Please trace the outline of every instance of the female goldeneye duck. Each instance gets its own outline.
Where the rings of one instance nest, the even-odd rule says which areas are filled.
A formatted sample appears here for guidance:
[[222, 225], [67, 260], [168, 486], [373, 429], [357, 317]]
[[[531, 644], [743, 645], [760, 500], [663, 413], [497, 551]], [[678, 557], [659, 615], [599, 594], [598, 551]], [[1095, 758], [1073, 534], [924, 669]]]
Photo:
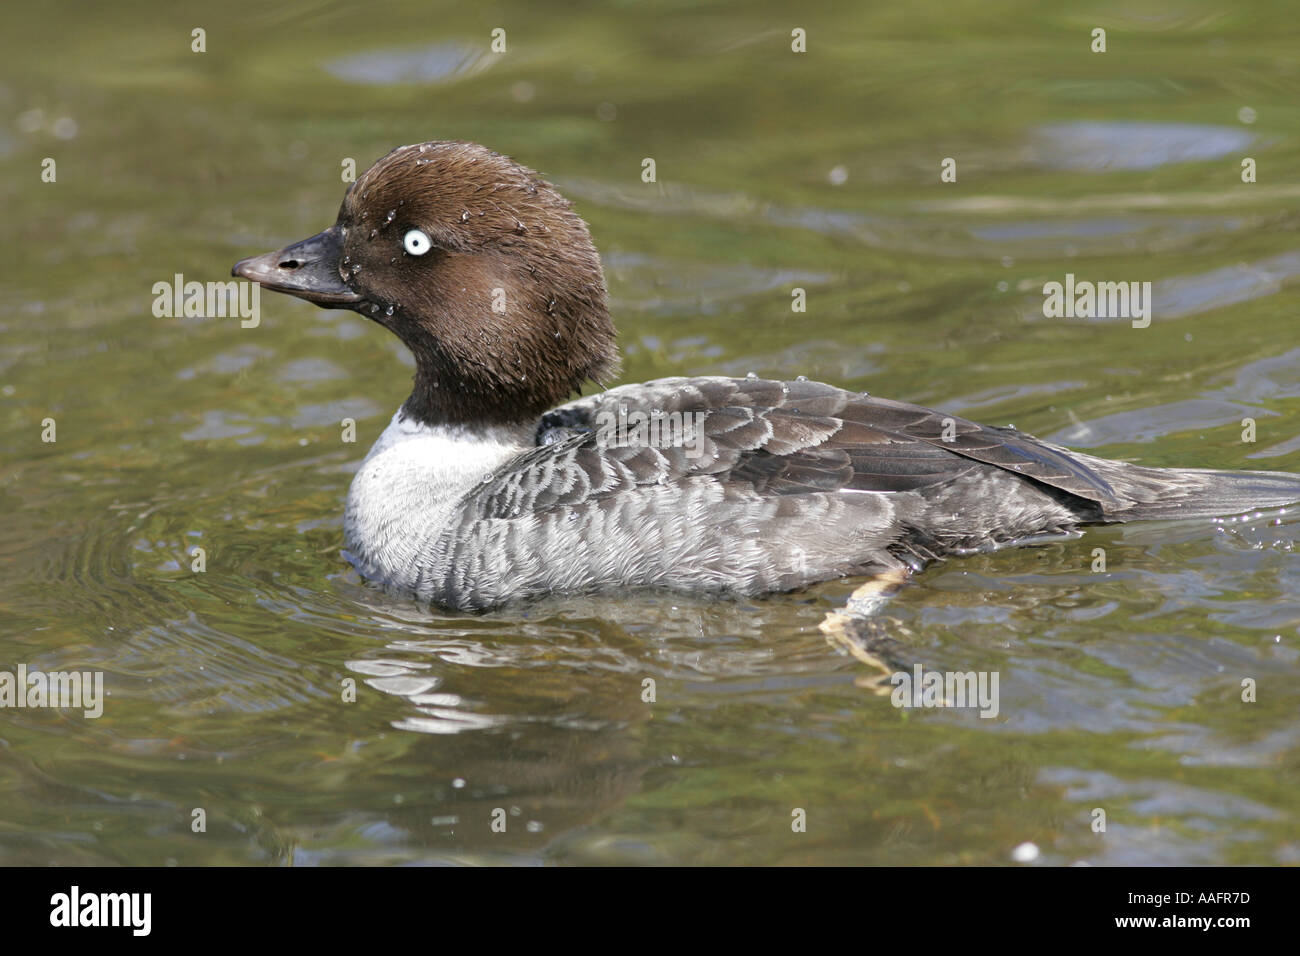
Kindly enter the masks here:
[[619, 387], [556, 407], [588, 381], [604, 383], [617, 374], [618, 358], [601, 265], [584, 222], [556, 190], [531, 170], [474, 143], [434, 142], [397, 148], [366, 171], [348, 190], [335, 225], [280, 251], [239, 261], [232, 273], [328, 308], [349, 308], [395, 332], [415, 357], [414, 390], [365, 458], [350, 488], [344, 520], [349, 557], [365, 577], [440, 605], [476, 610], [543, 594], [653, 587], [747, 595], [790, 590], [835, 577], [867, 575], [898, 579], [940, 556], [1069, 532], [1086, 523], [1224, 515], [1300, 501], [1300, 478], [1284, 473], [1157, 469], [1077, 454], [1009, 428], [985, 426], [937, 411], [804, 380], [709, 377], [673, 378]]

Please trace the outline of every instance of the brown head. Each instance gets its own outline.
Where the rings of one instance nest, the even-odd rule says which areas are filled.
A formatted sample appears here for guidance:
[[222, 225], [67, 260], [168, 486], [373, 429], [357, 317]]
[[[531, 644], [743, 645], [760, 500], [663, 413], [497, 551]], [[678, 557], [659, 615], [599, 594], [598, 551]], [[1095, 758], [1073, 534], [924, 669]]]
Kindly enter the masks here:
[[585, 224], [566, 199], [531, 170], [481, 146], [462, 142], [434, 142], [397, 148], [374, 164], [348, 189], [335, 224], [324, 232], [278, 251], [238, 262], [232, 273], [327, 308], [350, 308], [392, 330], [413, 352], [417, 366], [413, 391], [403, 414], [431, 424], [517, 424], [531, 420], [579, 389], [584, 381], [605, 382], [617, 372], [617, 351], [600, 262]]

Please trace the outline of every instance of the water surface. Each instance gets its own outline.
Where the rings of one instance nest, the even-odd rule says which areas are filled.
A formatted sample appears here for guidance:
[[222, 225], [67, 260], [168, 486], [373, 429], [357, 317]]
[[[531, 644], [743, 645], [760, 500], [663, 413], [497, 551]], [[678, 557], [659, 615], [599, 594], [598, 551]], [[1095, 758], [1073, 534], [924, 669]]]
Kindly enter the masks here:
[[[0, 712], [0, 862], [13, 864], [690, 863], [1011, 863], [1013, 848], [1032, 842], [1039, 864], [1284, 863], [1300, 862], [1300, 522], [1294, 513], [1095, 529], [1080, 538], [934, 566], [884, 610], [893, 654], [928, 668], [999, 672], [1001, 712], [901, 711], [863, 685], [870, 667], [830, 646], [817, 625], [857, 581], [756, 601], [717, 602], [662, 595], [556, 600], [474, 617], [423, 608], [368, 587], [340, 556], [342, 504], [352, 471], [408, 390], [411, 364], [394, 339], [358, 316], [267, 294], [257, 329], [218, 318], [155, 318], [153, 283], [225, 278], [234, 260], [316, 232], [334, 219], [346, 159], [363, 168], [395, 145], [444, 137], [481, 141], [545, 172], [577, 203], [603, 252], [625, 351], [625, 382], [673, 374], [801, 375], [925, 404], [1144, 464], [1300, 470], [1298, 71], [1295, 11], [1285, 3], [1031, 4], [780, 5], [348, 4], [19, 5], [6, 11], [0, 91], [0, 187], [6, 212], [0, 297], [0, 669], [102, 670], [110, 696], [98, 720], [68, 710]], [[1153, 323], [1044, 319], [1041, 287], [1065, 276], [1154, 283]], [[1088, 51], [1095, 25], [1108, 27], [1108, 53]], [[790, 52], [793, 27], [807, 29], [808, 53]], [[939, 182], [944, 157], [957, 159], [957, 183]], [[1245, 155], [1257, 160], [1258, 182], [1240, 182]], [[807, 313], [790, 311], [793, 287], [807, 290]], [[1241, 702], [1241, 679], [1257, 681], [1257, 702]], [[57, 182], [40, 181], [43, 158], [57, 160]], [[655, 158], [658, 182], [641, 182], [643, 158]], [[206, 29], [206, 53], [191, 52], [193, 28]], [[356, 420], [357, 443], [341, 441], [343, 418]], [[1242, 443], [1242, 418], [1257, 421], [1256, 442]], [[192, 548], [206, 549], [206, 572], [191, 571]], [[794, 809], [807, 811], [807, 833], [791, 832]], [[496, 27], [506, 30], [507, 53], [489, 49]]]

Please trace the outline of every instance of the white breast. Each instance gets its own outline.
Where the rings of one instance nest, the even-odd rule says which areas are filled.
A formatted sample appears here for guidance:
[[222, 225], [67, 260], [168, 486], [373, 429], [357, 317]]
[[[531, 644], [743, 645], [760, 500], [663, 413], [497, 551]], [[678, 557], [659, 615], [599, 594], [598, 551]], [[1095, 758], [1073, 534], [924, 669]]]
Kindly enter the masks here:
[[464, 428], [436, 427], [402, 419], [400, 409], [366, 456], [350, 487], [344, 522], [347, 547], [363, 575], [404, 588], [414, 587], [414, 582], [404, 578], [413, 575], [420, 555], [429, 555], [435, 541], [453, 515], [461, 498], [497, 469], [527, 449], [534, 435], [528, 425], [515, 429], [496, 428], [473, 432]]

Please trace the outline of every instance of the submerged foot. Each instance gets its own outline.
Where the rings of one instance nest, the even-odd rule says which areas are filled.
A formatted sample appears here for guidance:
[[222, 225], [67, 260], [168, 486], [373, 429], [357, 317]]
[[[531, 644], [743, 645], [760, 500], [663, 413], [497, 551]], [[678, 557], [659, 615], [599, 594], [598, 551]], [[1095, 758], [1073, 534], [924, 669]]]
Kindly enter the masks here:
[[888, 677], [893, 673], [910, 667], [903, 655], [905, 646], [893, 637], [886, 620], [879, 614], [888, 601], [908, 580], [911, 574], [904, 570], [890, 569], [872, 577], [853, 591], [844, 608], [828, 613], [819, 626], [831, 646], [846, 652], [861, 662], [875, 669], [880, 673], [858, 676], [854, 685], [886, 697], [892, 692]]

